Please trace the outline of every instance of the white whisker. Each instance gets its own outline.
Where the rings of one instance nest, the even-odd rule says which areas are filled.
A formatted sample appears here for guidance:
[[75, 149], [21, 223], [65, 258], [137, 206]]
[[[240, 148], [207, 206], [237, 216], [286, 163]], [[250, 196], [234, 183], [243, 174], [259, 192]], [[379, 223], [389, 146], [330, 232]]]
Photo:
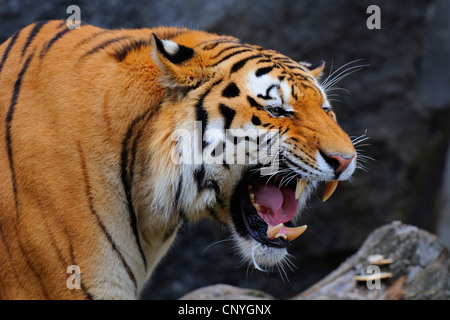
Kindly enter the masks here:
[[202, 252], [201, 255], [203, 255], [208, 249], [217, 244], [230, 241], [233, 241], [233, 239], [229, 238], [227, 239], [225, 239], [214, 242], [206, 247]]

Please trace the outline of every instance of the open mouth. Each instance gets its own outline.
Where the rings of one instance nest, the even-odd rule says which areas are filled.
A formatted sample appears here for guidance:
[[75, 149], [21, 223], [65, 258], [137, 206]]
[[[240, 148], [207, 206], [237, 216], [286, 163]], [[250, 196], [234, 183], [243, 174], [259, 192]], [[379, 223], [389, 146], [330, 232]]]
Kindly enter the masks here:
[[[263, 244], [273, 247], [283, 248], [289, 246], [291, 242], [302, 234], [306, 229], [307, 225], [299, 226], [294, 226], [292, 221], [298, 211], [298, 200], [309, 181], [301, 179], [292, 179], [286, 182], [287, 178], [280, 175], [266, 176], [259, 176], [258, 170], [252, 169], [245, 174], [238, 185], [232, 198], [231, 207], [232, 215], [236, 230], [242, 237], [250, 237]], [[329, 198], [336, 188], [337, 180], [328, 182], [324, 192], [323, 201]]]

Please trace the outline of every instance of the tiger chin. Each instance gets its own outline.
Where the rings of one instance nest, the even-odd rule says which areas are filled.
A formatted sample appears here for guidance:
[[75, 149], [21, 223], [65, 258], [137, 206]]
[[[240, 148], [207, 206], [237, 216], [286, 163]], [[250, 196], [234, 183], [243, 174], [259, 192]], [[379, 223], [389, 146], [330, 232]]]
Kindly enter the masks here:
[[[68, 29], [64, 21], [40, 21], [19, 30], [0, 46], [0, 112], [3, 122], [0, 135], [0, 299], [136, 299], [156, 266], [170, 247], [183, 221], [196, 221], [202, 218], [213, 218], [230, 231], [242, 256], [260, 270], [282, 263], [288, 255], [287, 248], [307, 227], [296, 223], [310, 196], [319, 185], [326, 183], [324, 200], [331, 196], [339, 182], [349, 179], [356, 167], [357, 156], [351, 139], [337, 124], [336, 115], [318, 79], [324, 68], [324, 61], [314, 64], [295, 61], [275, 51], [244, 43], [233, 37], [182, 28], [169, 28], [108, 30], [84, 24], [78, 29]], [[67, 270], [78, 270], [76, 275]]]

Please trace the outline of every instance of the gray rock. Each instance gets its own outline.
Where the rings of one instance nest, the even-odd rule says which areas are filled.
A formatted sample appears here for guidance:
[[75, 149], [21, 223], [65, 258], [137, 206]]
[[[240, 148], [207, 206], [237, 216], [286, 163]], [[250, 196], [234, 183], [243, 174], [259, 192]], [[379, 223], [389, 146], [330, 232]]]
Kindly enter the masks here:
[[[410, 300], [433, 299], [450, 299], [450, 255], [448, 250], [434, 235], [410, 225], [405, 225], [398, 222], [393, 222], [374, 231], [366, 240], [358, 252], [349, 258], [336, 269], [322, 280], [293, 299], [406, 299]], [[391, 278], [380, 280], [377, 288], [372, 277], [369, 281], [357, 282], [354, 277], [363, 273], [374, 276], [374, 271], [367, 268], [372, 264], [366, 259], [370, 256], [376, 254], [381, 255], [392, 260], [391, 264], [379, 266], [381, 272], [388, 272], [392, 274]]]
[[216, 285], [210, 286], [198, 289], [191, 292], [187, 294], [180, 298], [180, 300], [269, 300], [274, 298], [272, 296], [264, 292], [252, 289], [240, 288], [228, 285], [222, 284], [218, 284]]

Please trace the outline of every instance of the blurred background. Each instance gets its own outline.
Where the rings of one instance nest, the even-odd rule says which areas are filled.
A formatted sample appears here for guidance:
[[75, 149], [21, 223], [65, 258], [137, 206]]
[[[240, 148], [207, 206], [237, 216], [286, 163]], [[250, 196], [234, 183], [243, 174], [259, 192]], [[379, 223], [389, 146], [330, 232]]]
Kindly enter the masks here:
[[[325, 75], [349, 62], [361, 59], [358, 63], [371, 65], [348, 76], [335, 86], [349, 91], [336, 90], [339, 95], [333, 103], [340, 125], [352, 136], [366, 135], [371, 138], [363, 143], [363, 154], [374, 159], [363, 163], [367, 170], [358, 170], [352, 183], [341, 183], [333, 196], [324, 205], [320, 200], [322, 189], [310, 202], [310, 207], [301, 218], [310, 227], [291, 247], [292, 261], [296, 267], [279, 272], [263, 273], [241, 263], [226, 232], [213, 222], [203, 221], [195, 225], [183, 225], [174, 246], [158, 267], [150, 283], [142, 295], [142, 299], [175, 299], [192, 290], [203, 286], [220, 283], [263, 290], [278, 298], [288, 298], [299, 293], [326, 275], [357, 250], [370, 232], [381, 225], [397, 220], [423, 228], [437, 235], [446, 245], [450, 247], [450, 152], [449, 148], [450, 124], [450, 1], [442, 0], [395, 1], [305, 0], [220, 0], [62, 1], [0, 0], [0, 42], [4, 41], [16, 30], [38, 20], [66, 19], [71, 15], [65, 12], [69, 5], [78, 5], [81, 10], [81, 19], [87, 23], [107, 28], [129, 28], [152, 27], [161, 25], [187, 27], [236, 36], [245, 42], [276, 50], [296, 60], [314, 62], [324, 59], [327, 63]], [[373, 4], [378, 5], [381, 12], [380, 29], [369, 29], [367, 7]]]

